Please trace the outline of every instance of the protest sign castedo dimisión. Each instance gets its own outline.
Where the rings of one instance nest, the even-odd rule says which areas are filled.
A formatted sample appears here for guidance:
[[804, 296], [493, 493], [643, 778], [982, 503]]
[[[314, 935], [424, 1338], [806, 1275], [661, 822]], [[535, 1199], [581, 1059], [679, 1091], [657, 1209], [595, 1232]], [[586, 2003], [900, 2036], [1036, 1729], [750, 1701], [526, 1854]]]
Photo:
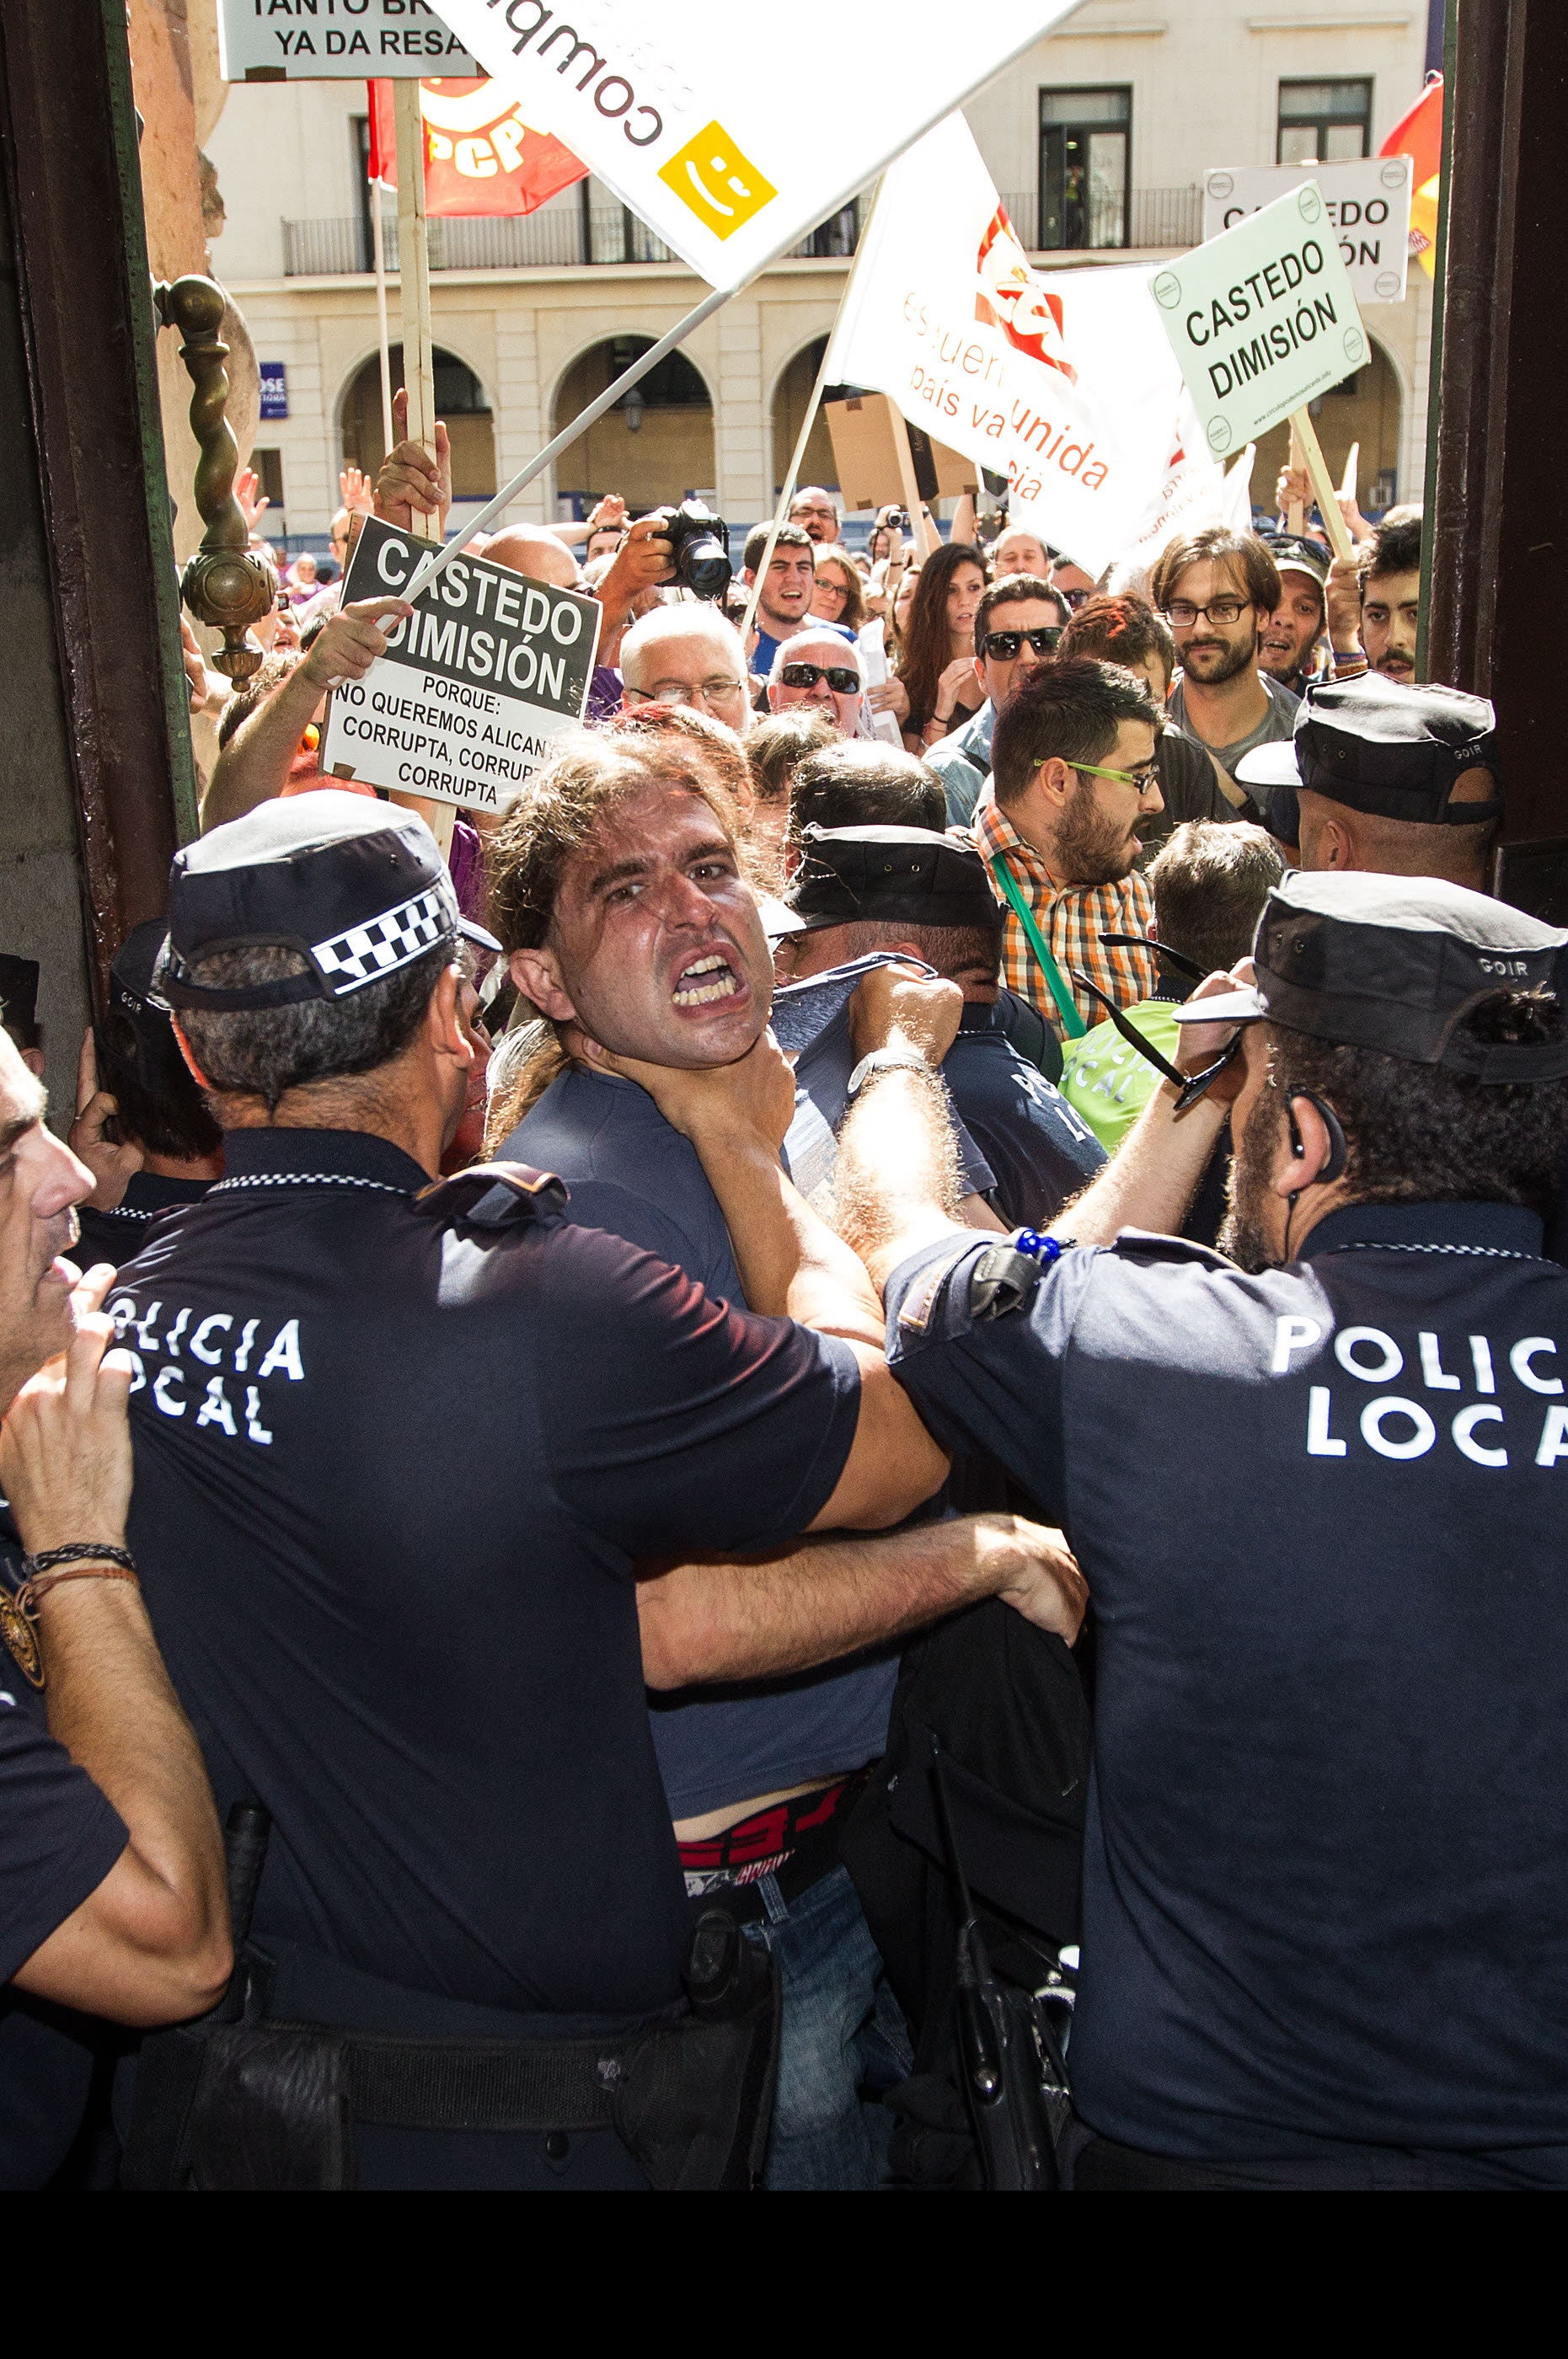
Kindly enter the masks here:
[[[602, 612], [596, 601], [473, 558], [458, 557], [388, 634], [388, 650], [359, 681], [342, 684], [332, 691], [321, 748], [321, 768], [331, 775], [487, 811], [504, 810], [549, 757], [553, 739], [579, 721], [585, 707]], [[398, 592], [430, 546], [374, 519], [365, 519], [343, 586], [346, 602]]]

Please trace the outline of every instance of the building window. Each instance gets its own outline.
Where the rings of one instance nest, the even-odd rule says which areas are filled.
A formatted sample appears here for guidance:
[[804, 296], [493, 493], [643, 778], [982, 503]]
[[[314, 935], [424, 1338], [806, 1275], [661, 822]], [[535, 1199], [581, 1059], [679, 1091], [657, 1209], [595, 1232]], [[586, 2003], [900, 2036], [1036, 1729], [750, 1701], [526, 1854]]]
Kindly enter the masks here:
[[280, 513], [286, 507], [280, 451], [276, 447], [268, 448], [253, 447], [248, 462], [257, 476], [260, 490], [265, 495], [272, 510]]
[[1131, 89], [1127, 86], [1041, 89], [1040, 145], [1040, 246], [1055, 249], [1121, 247], [1127, 245], [1129, 202]]
[[1356, 159], [1368, 155], [1373, 87], [1371, 78], [1328, 81], [1281, 81], [1279, 91], [1277, 161], [1289, 165]]

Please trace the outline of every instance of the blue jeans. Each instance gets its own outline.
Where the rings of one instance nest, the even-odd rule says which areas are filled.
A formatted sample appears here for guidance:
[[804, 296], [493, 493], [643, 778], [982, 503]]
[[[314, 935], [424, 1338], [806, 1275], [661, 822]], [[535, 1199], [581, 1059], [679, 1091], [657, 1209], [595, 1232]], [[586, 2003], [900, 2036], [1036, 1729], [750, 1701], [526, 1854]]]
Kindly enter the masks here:
[[782, 1986], [782, 2032], [776, 2104], [764, 2180], [770, 2190], [865, 2192], [883, 2184], [893, 2118], [880, 2104], [880, 2095], [912, 2071], [912, 2053], [904, 2022], [849, 1876], [840, 1865], [789, 1902], [782, 1899], [774, 1877], [762, 1878], [758, 1887], [767, 1913], [766, 1922], [747, 1928], [749, 1937], [766, 1942], [778, 1961]]

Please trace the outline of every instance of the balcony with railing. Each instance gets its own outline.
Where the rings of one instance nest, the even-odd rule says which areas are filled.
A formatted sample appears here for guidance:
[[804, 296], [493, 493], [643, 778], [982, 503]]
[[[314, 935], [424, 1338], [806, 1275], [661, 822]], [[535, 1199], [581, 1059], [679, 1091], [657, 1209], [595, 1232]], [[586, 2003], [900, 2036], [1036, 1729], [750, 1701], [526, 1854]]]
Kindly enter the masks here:
[[[614, 266], [668, 262], [678, 257], [633, 214], [622, 206], [572, 210], [558, 206], [517, 218], [431, 217], [428, 228], [431, 271], [595, 266]], [[372, 233], [368, 218], [350, 217], [282, 222], [286, 277], [356, 275], [373, 270]], [[844, 255], [854, 252], [859, 228], [853, 205], [822, 224], [789, 251], [800, 256]], [[397, 217], [388, 215], [383, 223], [387, 268], [395, 273], [399, 266]]]
[[[550, 208], [519, 218], [431, 218], [429, 234], [431, 271], [594, 266], [617, 267], [673, 260], [669, 249], [625, 207]], [[1049, 261], [1055, 254], [1080, 251], [1113, 252], [1124, 248], [1181, 250], [1200, 241], [1203, 190], [1191, 187], [1094, 194], [1073, 215], [1045, 224], [1051, 245], [1040, 246], [1038, 191], [1010, 193], [1003, 200], [1023, 245]], [[363, 275], [373, 268], [371, 225], [365, 216], [282, 222], [286, 277]], [[802, 258], [846, 256], [855, 252], [860, 224], [856, 207], [852, 206], [833, 216], [789, 251]], [[397, 217], [387, 215], [384, 226], [387, 267], [396, 273], [398, 249]]]

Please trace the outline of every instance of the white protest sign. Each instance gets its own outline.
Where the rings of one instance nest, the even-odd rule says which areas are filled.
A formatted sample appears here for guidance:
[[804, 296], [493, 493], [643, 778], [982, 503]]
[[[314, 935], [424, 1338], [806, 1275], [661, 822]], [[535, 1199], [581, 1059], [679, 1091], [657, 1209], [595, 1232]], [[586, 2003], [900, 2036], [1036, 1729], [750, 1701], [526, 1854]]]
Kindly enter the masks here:
[[1209, 449], [1218, 455], [1238, 450], [1366, 363], [1370, 349], [1320, 189], [1311, 181], [1153, 275], [1149, 289], [1199, 415]]
[[[499, 812], [513, 800], [550, 755], [552, 739], [579, 722], [587, 700], [602, 611], [597, 602], [482, 560], [459, 556], [416, 602], [412, 618], [393, 625], [387, 656], [375, 661], [361, 680], [343, 683], [332, 692], [320, 759], [323, 772], [447, 802]], [[344, 602], [397, 594], [430, 545], [368, 516], [365, 520], [344, 580]]]
[[427, 0], [219, 0], [220, 72], [230, 82], [337, 78], [472, 77], [483, 73], [475, 60]]
[[1321, 188], [1329, 221], [1338, 234], [1340, 252], [1359, 305], [1400, 302], [1406, 294], [1412, 164], [1408, 157], [1377, 157], [1335, 163], [1211, 169], [1205, 174], [1203, 237], [1209, 241], [1309, 180]]
[[888, 169], [835, 331], [826, 367], [832, 380], [887, 393], [911, 422], [1009, 483], [1009, 520], [1030, 527], [1094, 573], [1135, 541], [1167, 478], [1178, 441], [1212, 466], [1178, 368], [1148, 296], [1151, 269], [1137, 265], [1040, 273], [1029, 266], [963, 116], [952, 115]]
[[1188, 536], [1213, 526], [1241, 532], [1252, 529], [1251, 456], [1245, 451], [1227, 471], [1211, 459], [1204, 448], [1190, 440], [1176, 441], [1168, 473], [1156, 498], [1131, 537], [1118, 553], [1123, 565], [1150, 567], [1167, 544], [1179, 534]]
[[1032, 0], [975, 15], [945, 0], [856, 0], [805, 31], [761, 0], [440, 0], [440, 12], [498, 83], [524, 104], [528, 120], [560, 138], [656, 234], [715, 288], [735, 288], [837, 209], [936, 120], [989, 81], [1077, 5], [1075, 0]]

